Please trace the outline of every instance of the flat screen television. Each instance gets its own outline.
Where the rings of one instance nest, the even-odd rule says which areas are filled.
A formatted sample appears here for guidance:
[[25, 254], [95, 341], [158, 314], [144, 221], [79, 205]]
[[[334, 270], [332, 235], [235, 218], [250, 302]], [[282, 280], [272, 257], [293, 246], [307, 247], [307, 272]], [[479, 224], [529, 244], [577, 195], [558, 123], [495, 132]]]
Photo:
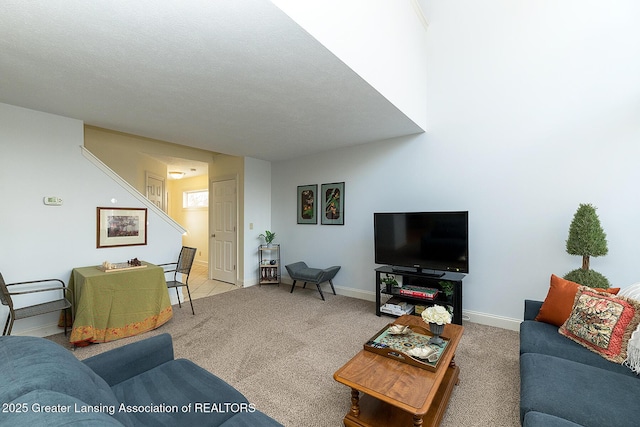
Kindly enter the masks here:
[[437, 272], [444, 272], [448, 271], [464, 273], [469, 273], [468, 240], [468, 211], [456, 211], [454, 212], [416, 212], [394, 213], [374, 213], [374, 231], [375, 263], [389, 265], [399, 270], [414, 269], [420, 272], [425, 269]]

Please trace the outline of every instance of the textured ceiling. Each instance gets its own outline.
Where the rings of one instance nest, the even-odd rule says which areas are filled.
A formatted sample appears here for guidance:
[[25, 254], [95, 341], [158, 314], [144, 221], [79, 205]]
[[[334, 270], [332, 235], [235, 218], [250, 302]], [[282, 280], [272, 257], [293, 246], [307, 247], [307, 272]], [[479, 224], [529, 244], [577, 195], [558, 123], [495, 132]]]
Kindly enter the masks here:
[[0, 14], [0, 102], [79, 119], [91, 125], [228, 154], [254, 157], [272, 161], [292, 158], [336, 148], [422, 132], [418, 126], [268, 0], [200, 1], [140, 0], [133, 1], [36, 0], [3, 0]]

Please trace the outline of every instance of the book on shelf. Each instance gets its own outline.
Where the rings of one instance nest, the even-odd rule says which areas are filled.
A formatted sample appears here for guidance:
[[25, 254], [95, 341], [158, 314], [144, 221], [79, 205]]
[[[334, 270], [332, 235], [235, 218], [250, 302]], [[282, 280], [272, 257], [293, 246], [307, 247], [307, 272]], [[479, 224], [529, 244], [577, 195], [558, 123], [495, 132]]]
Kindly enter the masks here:
[[430, 300], [432, 300], [436, 298], [440, 290], [433, 288], [428, 288], [416, 286], [405, 286], [400, 289], [401, 295]]
[[380, 310], [385, 313], [399, 316], [413, 313], [415, 306], [404, 301], [399, 300], [394, 297], [386, 302], [385, 304], [380, 307]]
[[385, 305], [386, 305], [390, 308], [397, 310], [405, 310], [408, 303], [404, 301], [397, 297], [393, 297], [388, 300], [387, 300]]

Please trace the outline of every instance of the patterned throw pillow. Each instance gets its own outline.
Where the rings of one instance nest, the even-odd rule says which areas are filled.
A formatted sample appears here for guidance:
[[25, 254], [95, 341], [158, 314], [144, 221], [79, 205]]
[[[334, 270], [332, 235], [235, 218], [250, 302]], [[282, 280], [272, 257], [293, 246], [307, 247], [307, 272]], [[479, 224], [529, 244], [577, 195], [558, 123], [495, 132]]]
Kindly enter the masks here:
[[627, 357], [627, 342], [640, 322], [640, 302], [628, 298], [604, 294], [587, 287], [579, 286], [570, 316], [559, 329], [559, 333], [593, 351], [601, 355], [606, 359], [616, 363], [622, 363]]
[[[570, 314], [574, 303], [579, 284], [559, 277], [552, 274], [550, 281], [550, 286], [546, 297], [535, 319], [537, 321], [548, 323], [559, 327], [566, 321]], [[617, 294], [620, 288], [598, 289], [594, 288], [595, 291]]]

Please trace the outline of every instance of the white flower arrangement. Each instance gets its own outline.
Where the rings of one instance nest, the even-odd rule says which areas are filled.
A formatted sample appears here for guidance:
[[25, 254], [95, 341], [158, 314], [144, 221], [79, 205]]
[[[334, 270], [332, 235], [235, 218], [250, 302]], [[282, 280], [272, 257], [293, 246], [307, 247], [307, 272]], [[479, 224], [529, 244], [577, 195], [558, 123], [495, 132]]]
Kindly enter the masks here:
[[423, 319], [426, 323], [435, 323], [441, 325], [451, 323], [452, 317], [449, 311], [444, 307], [439, 305], [435, 305], [426, 308], [421, 315]]

